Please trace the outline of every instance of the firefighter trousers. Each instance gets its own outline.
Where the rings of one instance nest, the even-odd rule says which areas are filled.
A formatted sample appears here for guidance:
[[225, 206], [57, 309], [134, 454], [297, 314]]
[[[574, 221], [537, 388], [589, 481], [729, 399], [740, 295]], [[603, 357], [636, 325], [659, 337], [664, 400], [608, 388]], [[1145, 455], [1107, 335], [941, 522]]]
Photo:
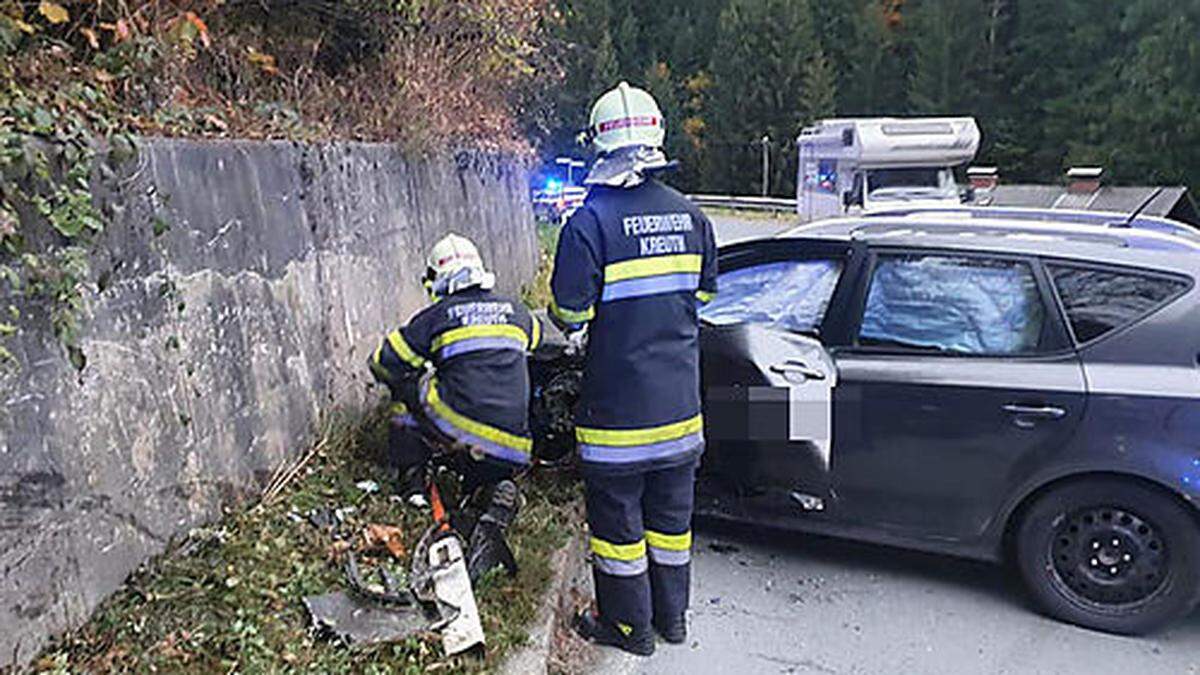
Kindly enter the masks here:
[[[416, 422], [403, 421], [398, 422], [394, 419], [389, 428], [389, 462], [402, 475], [410, 468], [427, 465], [433, 457], [433, 451], [416, 426]], [[451, 459], [448, 465], [462, 477], [462, 490], [464, 494], [470, 494], [481, 488], [489, 488], [502, 480], [511, 480], [516, 472], [513, 466], [487, 459], [477, 460], [463, 454]]]
[[590, 475], [585, 477], [587, 515], [597, 604], [601, 619], [616, 626], [627, 634], [650, 629], [651, 625], [668, 626], [682, 620], [689, 603], [691, 532], [696, 463], [690, 461], [686, 465], [626, 475]]

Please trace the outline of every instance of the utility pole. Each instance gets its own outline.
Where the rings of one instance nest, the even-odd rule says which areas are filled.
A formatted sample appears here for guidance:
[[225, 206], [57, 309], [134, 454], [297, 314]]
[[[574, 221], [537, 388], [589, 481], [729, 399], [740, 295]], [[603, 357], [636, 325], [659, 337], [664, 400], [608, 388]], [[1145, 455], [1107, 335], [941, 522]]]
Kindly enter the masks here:
[[769, 155], [770, 139], [769, 135], [765, 135], [761, 138], [762, 154], [762, 180], [761, 195], [767, 198], [769, 190]]

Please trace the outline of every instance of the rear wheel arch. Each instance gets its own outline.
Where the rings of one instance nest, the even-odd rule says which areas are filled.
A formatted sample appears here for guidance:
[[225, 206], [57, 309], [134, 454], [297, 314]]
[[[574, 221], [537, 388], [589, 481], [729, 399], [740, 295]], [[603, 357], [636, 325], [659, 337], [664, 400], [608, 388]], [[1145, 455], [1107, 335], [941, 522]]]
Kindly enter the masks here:
[[1000, 543], [1000, 558], [1006, 562], [1013, 562], [1015, 553], [1015, 537], [1024, 516], [1041, 498], [1068, 485], [1095, 480], [1120, 480], [1139, 485], [1168, 497], [1180, 505], [1192, 516], [1198, 527], [1200, 527], [1200, 504], [1187, 499], [1181, 493], [1162, 483], [1136, 474], [1113, 471], [1089, 471], [1064, 475], [1045, 482], [1028, 492], [1009, 511], [1004, 520], [1004, 527]]

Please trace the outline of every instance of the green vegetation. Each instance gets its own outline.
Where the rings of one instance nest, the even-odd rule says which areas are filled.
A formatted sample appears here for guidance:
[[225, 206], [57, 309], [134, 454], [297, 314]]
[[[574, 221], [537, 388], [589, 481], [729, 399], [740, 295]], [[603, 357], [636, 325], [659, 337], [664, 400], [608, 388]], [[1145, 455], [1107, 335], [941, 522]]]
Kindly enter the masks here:
[[521, 298], [528, 307], [533, 310], [542, 310], [548, 307], [552, 298], [550, 286], [550, 281], [553, 269], [553, 263], [561, 227], [559, 223], [539, 220], [536, 225], [539, 261], [538, 268], [534, 278], [521, 289]]
[[760, 178], [761, 136], [772, 137], [772, 193], [786, 195], [793, 193], [796, 161], [793, 141], [802, 126], [822, 116], [933, 114], [975, 115], [985, 133], [979, 163], [998, 165], [1006, 179], [1057, 183], [1068, 165], [1101, 164], [1117, 182], [1200, 185], [1200, 65], [1200, 0], [852, 0], [820, 2], [816, 0], [557, 0], [562, 19], [553, 32], [556, 58], [564, 65], [565, 77], [548, 95], [554, 115], [543, 154], [582, 153], [573, 142], [574, 131], [585, 126], [590, 101], [621, 78], [648, 87], [662, 103], [667, 120], [669, 153], [683, 162], [677, 181], [687, 191], [757, 194]]
[[[514, 581], [499, 574], [487, 576], [477, 589], [488, 645], [485, 660], [470, 655], [444, 659], [436, 636], [422, 636], [403, 643], [349, 648], [311, 636], [302, 597], [346, 588], [334, 540], [304, 519], [312, 508], [350, 508], [343, 528], [358, 533], [369, 524], [397, 525], [404, 530], [405, 557], [428, 524], [427, 516], [393, 502], [383, 471], [374, 463], [386, 446], [386, 428], [382, 410], [365, 417], [345, 412], [330, 416], [312, 455], [290, 484], [276, 496], [251, 507], [233, 509], [222, 521], [195, 531], [132, 576], [125, 588], [105, 602], [86, 626], [60, 640], [34, 663], [40, 672], [398, 672], [479, 672], [495, 668], [508, 651], [526, 641], [525, 628], [535, 615], [551, 574], [550, 559], [580, 521], [578, 487], [555, 473], [534, 474], [522, 483], [526, 504], [508, 535], [521, 569]], [[384, 485], [380, 492], [370, 493], [355, 485], [370, 478]], [[385, 549], [374, 555], [406, 570], [407, 559], [391, 560]]]

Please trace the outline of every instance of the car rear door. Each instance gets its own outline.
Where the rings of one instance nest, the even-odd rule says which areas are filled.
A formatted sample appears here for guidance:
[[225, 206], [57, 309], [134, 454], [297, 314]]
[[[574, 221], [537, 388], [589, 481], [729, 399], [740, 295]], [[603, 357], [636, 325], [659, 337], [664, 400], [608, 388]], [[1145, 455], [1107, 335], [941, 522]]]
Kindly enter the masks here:
[[722, 251], [718, 298], [702, 310], [701, 345], [707, 443], [702, 485], [709, 495], [719, 495], [724, 513], [771, 520], [773, 515], [792, 515], [806, 508], [820, 508], [827, 496], [833, 425], [832, 398], [838, 374], [821, 339], [831, 308], [842, 305], [839, 299], [850, 285], [844, 281], [857, 262], [848, 243], [782, 239], [741, 244]]
[[991, 523], [1017, 475], [1067, 446], [1081, 418], [1086, 400], [1083, 371], [1067, 335], [1041, 264], [1034, 258], [931, 250], [873, 249], [856, 304], [863, 309], [851, 343], [834, 351], [839, 385], [836, 391], [833, 472], [840, 519], [910, 537], [961, 541], [979, 537]]

